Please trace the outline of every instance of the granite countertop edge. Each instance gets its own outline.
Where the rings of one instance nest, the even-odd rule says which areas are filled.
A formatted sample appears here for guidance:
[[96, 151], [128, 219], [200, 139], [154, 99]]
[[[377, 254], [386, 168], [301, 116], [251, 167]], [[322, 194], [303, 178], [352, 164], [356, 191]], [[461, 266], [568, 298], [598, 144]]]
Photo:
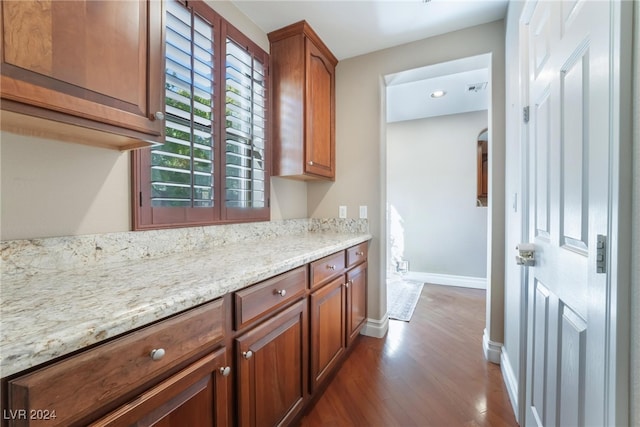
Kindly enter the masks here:
[[[0, 377], [4, 378], [45, 363], [65, 355], [171, 316], [334, 253], [370, 240], [372, 235], [364, 233], [308, 233], [300, 235], [281, 236], [268, 239], [229, 244], [202, 251], [181, 253], [149, 260], [141, 260], [83, 270], [55, 272], [17, 279], [3, 278], [0, 315]], [[149, 276], [148, 271], [161, 272]]]

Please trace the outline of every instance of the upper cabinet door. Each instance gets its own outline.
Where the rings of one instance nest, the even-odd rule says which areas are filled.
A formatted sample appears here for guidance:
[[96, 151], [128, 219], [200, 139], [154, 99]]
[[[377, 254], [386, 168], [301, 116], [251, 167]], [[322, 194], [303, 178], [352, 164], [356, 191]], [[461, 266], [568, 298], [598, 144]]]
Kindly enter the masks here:
[[306, 39], [306, 66], [307, 76], [306, 83], [307, 95], [305, 153], [305, 171], [312, 174], [334, 179], [335, 175], [334, 103], [334, 67], [310, 39]]
[[158, 1], [110, 1], [8, 0], [1, 3], [2, 70], [1, 82], [3, 102], [3, 109], [96, 129], [129, 135], [142, 134], [141, 139], [158, 140], [163, 135], [164, 125], [161, 115], [155, 112], [163, 113], [163, 92], [162, 3]]
[[280, 176], [306, 180], [335, 180], [335, 70], [337, 60], [305, 20], [269, 33], [273, 105], [273, 171], [272, 176]]

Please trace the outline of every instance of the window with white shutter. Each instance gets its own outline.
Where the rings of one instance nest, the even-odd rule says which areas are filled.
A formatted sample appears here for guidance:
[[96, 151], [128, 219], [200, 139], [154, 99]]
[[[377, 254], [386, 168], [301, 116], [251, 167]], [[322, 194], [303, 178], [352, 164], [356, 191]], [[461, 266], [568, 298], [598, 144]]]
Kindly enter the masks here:
[[202, 1], [184, 3], [174, 0], [168, 0], [166, 4], [165, 27], [165, 143], [134, 153], [134, 228], [139, 229], [263, 220], [269, 220], [269, 141], [267, 129], [268, 113], [268, 55], [239, 31], [226, 22]]
[[226, 43], [226, 165], [226, 202], [228, 207], [248, 208], [252, 207], [261, 208], [265, 207], [266, 152], [265, 148], [266, 122], [266, 86], [265, 65], [249, 51], [242, 47], [232, 39], [227, 36]]

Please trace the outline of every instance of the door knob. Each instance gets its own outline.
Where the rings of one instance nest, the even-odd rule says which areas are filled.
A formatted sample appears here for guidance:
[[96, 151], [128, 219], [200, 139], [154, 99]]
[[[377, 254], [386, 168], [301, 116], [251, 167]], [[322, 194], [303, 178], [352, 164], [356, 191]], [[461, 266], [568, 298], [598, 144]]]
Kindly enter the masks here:
[[517, 246], [516, 249], [519, 252], [516, 256], [516, 264], [524, 266], [535, 266], [535, 245], [530, 243], [522, 243]]

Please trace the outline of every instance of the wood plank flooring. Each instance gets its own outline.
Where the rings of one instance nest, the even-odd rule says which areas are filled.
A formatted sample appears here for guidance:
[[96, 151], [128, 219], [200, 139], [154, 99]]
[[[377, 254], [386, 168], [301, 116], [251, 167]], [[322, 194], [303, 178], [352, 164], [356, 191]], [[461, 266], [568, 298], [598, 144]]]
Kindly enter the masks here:
[[485, 321], [485, 291], [432, 285], [425, 285], [411, 322], [391, 321], [388, 334], [382, 339], [361, 336], [356, 346], [322, 396], [301, 421], [301, 427], [330, 426], [444, 426], [448, 427], [459, 426], [469, 427], [482, 426], [517, 426], [498, 365], [485, 361], [482, 349], [482, 338]]

